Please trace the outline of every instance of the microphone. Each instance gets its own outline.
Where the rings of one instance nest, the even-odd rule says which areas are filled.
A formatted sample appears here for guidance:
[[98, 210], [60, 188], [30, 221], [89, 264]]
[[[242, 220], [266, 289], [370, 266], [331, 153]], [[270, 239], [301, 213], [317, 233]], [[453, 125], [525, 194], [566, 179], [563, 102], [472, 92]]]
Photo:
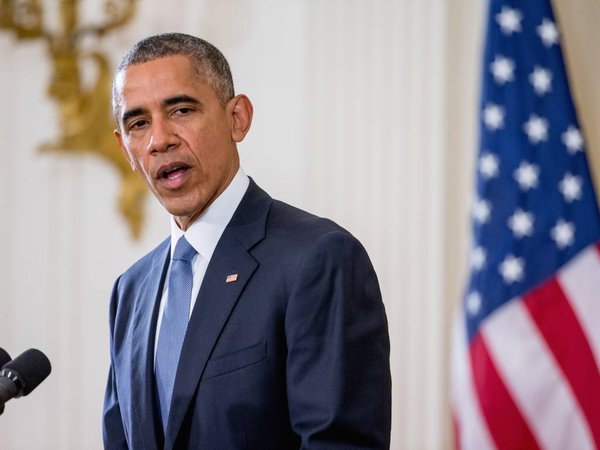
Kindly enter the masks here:
[[11, 361], [12, 358], [11, 357], [3, 348], [0, 348], [0, 368], [10, 361]]
[[28, 395], [32, 391], [51, 373], [51, 365], [49, 360], [41, 351], [34, 349], [29, 349], [11, 361], [5, 364], [0, 371], [0, 416], [4, 410], [4, 404], [10, 399]]

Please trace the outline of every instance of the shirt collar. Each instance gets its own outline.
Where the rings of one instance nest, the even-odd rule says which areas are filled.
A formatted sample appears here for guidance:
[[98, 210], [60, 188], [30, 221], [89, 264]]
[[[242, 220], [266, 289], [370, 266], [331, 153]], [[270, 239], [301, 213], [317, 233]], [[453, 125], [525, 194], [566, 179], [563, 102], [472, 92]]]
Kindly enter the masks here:
[[181, 236], [185, 235], [186, 239], [203, 258], [210, 260], [216, 246], [222, 234], [240, 203], [249, 185], [249, 179], [240, 166], [235, 176], [225, 190], [187, 230], [185, 234], [178, 226], [173, 216], [171, 216], [171, 257], [172, 257], [175, 246]]

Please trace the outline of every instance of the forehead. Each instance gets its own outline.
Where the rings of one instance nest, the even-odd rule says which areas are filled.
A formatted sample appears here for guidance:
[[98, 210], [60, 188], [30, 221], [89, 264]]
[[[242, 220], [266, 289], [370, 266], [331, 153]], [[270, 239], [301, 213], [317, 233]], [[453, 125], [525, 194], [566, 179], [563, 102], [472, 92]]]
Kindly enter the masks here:
[[117, 79], [117, 85], [122, 93], [135, 88], [142, 87], [152, 83], [157, 84], [163, 84], [166, 82], [174, 83], [179, 82], [196, 82], [201, 81], [199, 76], [188, 58], [181, 55], [174, 55], [128, 66], [125, 70], [120, 73]]
[[115, 77], [115, 86], [119, 99], [121, 113], [126, 109], [135, 106], [139, 107], [153, 100], [161, 101], [170, 96], [199, 91], [208, 91], [213, 92], [213, 90], [200, 75], [188, 57], [181, 55], [173, 55], [142, 63], [130, 65]]

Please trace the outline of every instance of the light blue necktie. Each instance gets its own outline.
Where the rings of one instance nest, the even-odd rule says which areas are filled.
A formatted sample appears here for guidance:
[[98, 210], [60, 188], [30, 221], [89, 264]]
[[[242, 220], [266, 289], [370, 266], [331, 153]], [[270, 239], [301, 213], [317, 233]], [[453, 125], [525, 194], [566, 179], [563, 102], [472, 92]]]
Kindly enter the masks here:
[[183, 235], [176, 244], [171, 262], [168, 287], [168, 299], [163, 314], [156, 353], [155, 370], [156, 381], [161, 413], [163, 429], [166, 430], [174, 382], [181, 350], [188, 323], [190, 304], [193, 282], [193, 274], [191, 261], [197, 252], [188, 242]]

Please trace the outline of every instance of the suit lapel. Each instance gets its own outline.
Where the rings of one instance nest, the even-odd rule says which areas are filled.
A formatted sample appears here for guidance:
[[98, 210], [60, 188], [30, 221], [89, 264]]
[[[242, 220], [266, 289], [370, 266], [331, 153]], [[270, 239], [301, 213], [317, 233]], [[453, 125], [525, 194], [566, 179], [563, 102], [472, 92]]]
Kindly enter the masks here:
[[173, 447], [191, 401], [196, 391], [208, 360], [220, 334], [227, 321], [245, 286], [253, 274], [258, 264], [250, 254], [249, 249], [264, 238], [266, 218], [272, 199], [251, 181], [248, 190], [232, 219], [221, 237], [209, 264], [190, 320], [184, 341], [175, 382], [164, 447], [169, 450]]
[[169, 238], [157, 249], [146, 279], [141, 284], [137, 295], [134, 315], [135, 319], [133, 327], [131, 374], [131, 378], [135, 419], [139, 422], [132, 429], [139, 430], [146, 449], [158, 448], [157, 441], [161, 442], [162, 428], [155, 409], [154, 376], [154, 346], [159, 305], [165, 278], [169, 255]]

